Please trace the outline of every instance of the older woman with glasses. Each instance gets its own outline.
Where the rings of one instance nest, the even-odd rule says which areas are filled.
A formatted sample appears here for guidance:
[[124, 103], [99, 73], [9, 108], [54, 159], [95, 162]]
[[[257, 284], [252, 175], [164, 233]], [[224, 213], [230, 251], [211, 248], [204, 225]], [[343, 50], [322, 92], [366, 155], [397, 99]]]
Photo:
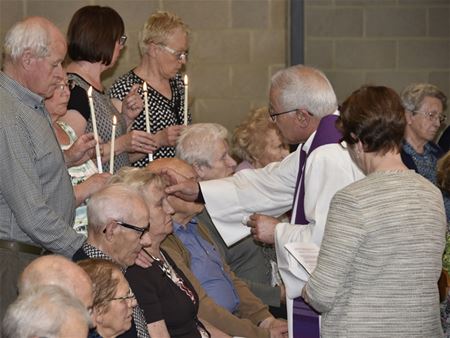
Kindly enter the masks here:
[[95, 328], [91, 330], [88, 338], [115, 338], [130, 329], [132, 322], [132, 315], [133, 309], [137, 304], [136, 299], [118, 265], [110, 261], [101, 259], [87, 259], [76, 263], [84, 269], [92, 280], [94, 290], [93, 301], [93, 311], [92, 316]]
[[[139, 87], [139, 92], [144, 100], [143, 85], [145, 81], [148, 87], [148, 101], [150, 124], [150, 129], [156, 141], [158, 149], [153, 154], [153, 158], [170, 157], [175, 157], [175, 145], [184, 123], [184, 87], [180, 72], [187, 62], [189, 45], [188, 36], [189, 30], [185, 23], [176, 15], [166, 12], [159, 11], [149, 17], [139, 36], [139, 46], [142, 57], [139, 65], [118, 79], [110, 89], [110, 95], [115, 106], [120, 110], [127, 95], [137, 83]], [[133, 123], [132, 129], [146, 131], [146, 117], [143, 109]], [[146, 166], [150, 160], [146, 156], [133, 163], [133, 166], [142, 167]], [[190, 113], [187, 118], [190, 122]]]
[[[433, 142], [442, 123], [446, 122], [446, 116], [444, 113], [447, 107], [447, 98], [443, 92], [433, 85], [425, 83], [420, 83], [407, 86], [401, 94], [401, 98], [407, 121], [404, 138], [405, 138], [401, 154], [403, 161], [408, 168], [413, 169], [418, 173], [426, 178], [434, 184], [436, 184], [436, 175], [437, 161], [445, 153], [437, 144]], [[444, 197], [447, 220], [450, 221], [450, 198]]]
[[[92, 117], [88, 99], [88, 90], [92, 88], [92, 96], [96, 119], [96, 123], [100, 141], [105, 143], [102, 146], [102, 156], [105, 160], [109, 159], [111, 149], [110, 142], [112, 132], [113, 116], [117, 119], [115, 146], [114, 150], [115, 154], [114, 171], [144, 156], [141, 152], [150, 152], [156, 149], [153, 137], [147, 133], [139, 131], [126, 132], [143, 106], [142, 100], [137, 93], [137, 86], [130, 90], [125, 99], [125, 103], [118, 111], [112, 104], [101, 81], [101, 75], [115, 65], [126, 42], [123, 20], [115, 10], [109, 7], [93, 6], [86, 6], [81, 8], [73, 15], [68, 28], [68, 55], [71, 61], [67, 67], [68, 77], [71, 84], [71, 95], [68, 105], [68, 112], [62, 119], [74, 129], [77, 136], [93, 131]], [[102, 166], [105, 172], [109, 171], [109, 161]]]
[[[91, 195], [103, 187], [110, 177], [110, 173], [98, 173], [96, 165], [89, 157], [92, 153], [93, 148], [91, 146], [77, 164], [68, 166], [68, 170], [72, 183], [76, 200], [76, 214], [73, 226], [76, 232], [83, 234], [87, 237], [87, 228], [88, 222], [87, 218], [86, 201]], [[62, 150], [66, 152], [77, 146], [79, 144], [91, 139], [92, 135], [84, 134], [78, 137], [72, 127], [61, 120], [65, 115], [67, 111], [67, 106], [70, 96], [70, 92], [67, 81], [67, 76], [55, 89], [53, 96], [45, 100], [45, 105], [50, 115], [53, 129]], [[89, 144], [93, 143], [89, 140]]]
[[341, 112], [339, 125], [347, 148], [353, 160], [367, 176], [337, 192], [331, 202], [324, 234], [316, 267], [302, 292], [302, 296], [313, 308], [322, 313], [321, 337], [396, 337], [401, 336], [442, 337], [439, 310], [439, 298], [437, 284], [441, 271], [446, 224], [441, 193], [433, 184], [405, 166], [400, 157], [403, 135], [406, 122], [403, 108], [399, 97], [391, 88], [367, 86], [356, 91], [344, 102]]

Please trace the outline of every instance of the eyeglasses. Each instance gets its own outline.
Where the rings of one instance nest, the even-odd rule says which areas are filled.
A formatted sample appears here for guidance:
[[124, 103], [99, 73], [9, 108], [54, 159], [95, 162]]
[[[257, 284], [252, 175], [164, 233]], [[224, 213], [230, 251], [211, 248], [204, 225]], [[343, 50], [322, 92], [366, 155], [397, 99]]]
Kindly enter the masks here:
[[122, 35], [119, 39], [119, 45], [121, 46], [125, 46], [127, 40], [127, 36], [126, 35]]
[[447, 116], [441, 113], [435, 112], [437, 111], [431, 112], [415, 111], [411, 111], [416, 114], [420, 114], [425, 115], [428, 120], [433, 121], [439, 120], [440, 123], [444, 123], [446, 121], [447, 117]]
[[269, 116], [273, 122], [276, 122], [277, 116], [284, 115], [282, 114], [287, 114], [298, 110], [300, 108], [293, 109], [286, 111], [278, 113], [277, 114], [269, 104]]
[[189, 53], [188, 51], [184, 51], [180, 52], [173, 49], [163, 44], [159, 44], [159, 46], [172, 55], [178, 60], [176, 61], [187, 61]]
[[[147, 227], [143, 228], [123, 222], [119, 221], [115, 221], [115, 222], [123, 227], [133, 230], [140, 233], [140, 234], [139, 238], [141, 239], [144, 235], [144, 234], [148, 232], [150, 228], [150, 224], [147, 225]], [[103, 233], [106, 233], [106, 227], [103, 231]]]
[[67, 83], [60, 83], [62, 84], [58, 84], [56, 88], [58, 90], [62, 92], [64, 92], [67, 87], [69, 90], [69, 84]]
[[115, 297], [108, 300], [110, 301], [118, 300], [123, 301], [131, 301], [135, 299], [135, 296], [131, 289], [130, 287], [127, 295], [125, 296], [119, 297]]

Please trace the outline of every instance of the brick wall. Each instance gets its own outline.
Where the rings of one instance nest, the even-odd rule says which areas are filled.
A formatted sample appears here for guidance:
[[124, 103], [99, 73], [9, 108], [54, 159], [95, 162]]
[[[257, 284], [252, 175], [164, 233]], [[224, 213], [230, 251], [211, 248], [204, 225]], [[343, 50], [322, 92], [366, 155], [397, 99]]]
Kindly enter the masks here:
[[305, 63], [319, 67], [329, 76], [341, 101], [363, 83], [387, 85], [399, 91], [412, 82], [428, 82], [438, 85], [449, 97], [450, 93], [450, 0], [305, 0], [306, 37], [305, 44]]
[[94, 0], [88, 1], [56, 0], [0, 0], [0, 35], [2, 42], [5, 33], [13, 23], [27, 15], [42, 15], [56, 23], [65, 33], [71, 17], [76, 10], [84, 5], [95, 4], [110, 6], [117, 10], [124, 20], [128, 37], [127, 47], [123, 52], [116, 67], [107, 73], [104, 80], [107, 85], [138, 63], [137, 34], [150, 14], [159, 9], [171, 11], [181, 16], [191, 29], [190, 59], [186, 69], [189, 76], [190, 102], [194, 121], [199, 122], [212, 121], [221, 123], [231, 129], [253, 108], [267, 104], [268, 83], [273, 72], [285, 66], [287, 1], [283, 0], [139, 0]]
[[[164, 9], [177, 13], [190, 25], [192, 32], [191, 37], [190, 60], [187, 69], [190, 79], [191, 110], [196, 122], [207, 121], [219, 122], [232, 129], [250, 109], [267, 103], [268, 80], [275, 71], [285, 66], [288, 53], [287, 36], [288, 0], [89, 0], [0, 0], [0, 39], [13, 23], [26, 15], [43, 15], [52, 20], [65, 32], [69, 21], [76, 9], [87, 4], [107, 5], [116, 9], [124, 19], [129, 39], [117, 66], [106, 74], [105, 83], [110, 84], [116, 77], [138, 64], [137, 33], [146, 18], [155, 10]], [[363, 83], [382, 84], [401, 90], [406, 84], [416, 81], [427, 81], [437, 85], [450, 95], [450, 0], [305, 0], [305, 63], [323, 69], [334, 85], [340, 101]]]

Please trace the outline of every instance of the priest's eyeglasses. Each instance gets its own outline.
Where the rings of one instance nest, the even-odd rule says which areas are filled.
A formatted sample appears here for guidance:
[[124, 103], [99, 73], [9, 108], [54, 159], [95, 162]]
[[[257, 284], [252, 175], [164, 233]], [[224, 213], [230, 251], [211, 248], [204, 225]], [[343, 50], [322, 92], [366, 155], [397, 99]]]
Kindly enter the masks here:
[[276, 122], [277, 116], [278, 116], [289, 113], [293, 112], [299, 109], [293, 109], [286, 111], [278, 113], [275, 112], [271, 106], [269, 106], [269, 115], [270, 119], [274, 122]]

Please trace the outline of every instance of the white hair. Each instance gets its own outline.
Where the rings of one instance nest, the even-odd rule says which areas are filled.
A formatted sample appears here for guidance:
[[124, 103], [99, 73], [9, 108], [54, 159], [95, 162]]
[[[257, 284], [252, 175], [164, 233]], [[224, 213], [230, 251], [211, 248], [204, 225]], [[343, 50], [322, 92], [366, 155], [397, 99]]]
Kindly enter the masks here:
[[4, 338], [28, 338], [35, 337], [58, 338], [60, 335], [60, 331], [65, 322], [70, 319], [74, 312], [78, 313], [85, 321], [88, 328], [91, 324], [91, 320], [88, 312], [81, 302], [59, 287], [52, 285], [45, 285], [38, 288], [33, 288], [22, 294], [8, 308], [3, 321], [2, 333]]
[[45, 57], [49, 55], [50, 51], [49, 46], [51, 42], [47, 27], [44, 26], [45, 21], [41, 20], [34, 20], [30, 18], [18, 22], [8, 31], [5, 37], [4, 50], [5, 57], [10, 58], [13, 62], [20, 58], [27, 49], [36, 57]]
[[213, 157], [214, 148], [213, 145], [217, 142], [223, 140], [227, 140], [228, 132], [224, 126], [216, 123], [197, 123], [189, 126], [184, 129], [177, 141], [176, 150], [176, 157], [181, 159], [192, 165], [195, 164], [202, 166], [203, 165], [210, 166], [210, 162]]
[[87, 204], [87, 212], [89, 221], [88, 234], [99, 233], [107, 223], [114, 219], [119, 220], [125, 217], [129, 217], [137, 212], [138, 205], [135, 203], [140, 203], [147, 211], [142, 194], [134, 186], [123, 183], [113, 183], [104, 187], [91, 196]]
[[271, 88], [275, 88], [279, 91], [278, 99], [281, 106], [286, 110], [303, 108], [313, 115], [320, 118], [334, 113], [338, 107], [336, 95], [331, 84], [323, 72], [315, 68], [302, 65], [297, 65], [281, 70], [274, 74], [271, 81]]

